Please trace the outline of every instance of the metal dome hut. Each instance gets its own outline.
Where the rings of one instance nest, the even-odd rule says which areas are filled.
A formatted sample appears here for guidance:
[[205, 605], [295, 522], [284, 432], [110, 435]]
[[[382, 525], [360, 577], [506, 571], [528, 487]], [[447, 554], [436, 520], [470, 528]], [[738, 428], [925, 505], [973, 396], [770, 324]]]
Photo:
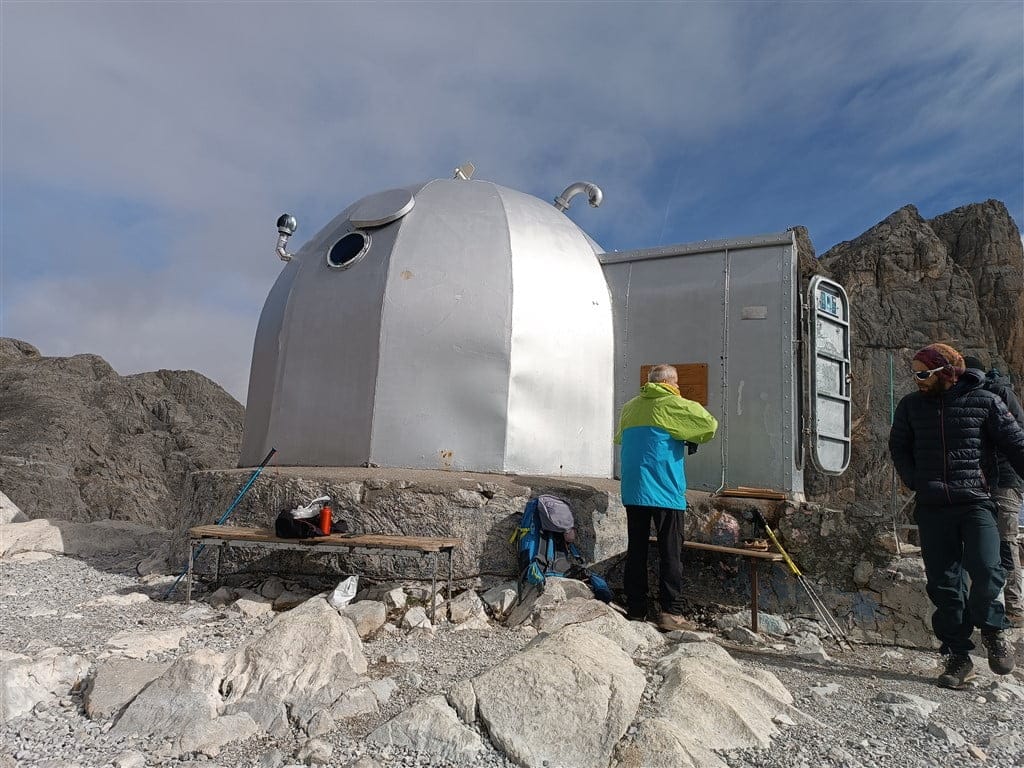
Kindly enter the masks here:
[[609, 477], [612, 469], [611, 432], [614, 418], [613, 321], [608, 287], [596, 254], [603, 250], [563, 213], [574, 193], [586, 192], [592, 205], [600, 204], [600, 189], [588, 183], [572, 184], [553, 204], [494, 183], [469, 179], [459, 171], [455, 177], [371, 194], [345, 209], [292, 256], [284, 247], [296, 224], [288, 215], [279, 220], [279, 255], [288, 261], [265, 302], [255, 338], [240, 466], [255, 466], [271, 446], [278, 448], [276, 464], [299, 466], [369, 466], [509, 473]]

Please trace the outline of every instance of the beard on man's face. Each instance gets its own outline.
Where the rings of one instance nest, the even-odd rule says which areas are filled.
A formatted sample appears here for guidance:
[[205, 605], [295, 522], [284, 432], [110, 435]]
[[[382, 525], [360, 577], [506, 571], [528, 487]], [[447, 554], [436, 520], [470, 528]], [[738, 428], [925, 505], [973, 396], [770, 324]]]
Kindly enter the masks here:
[[918, 384], [919, 391], [924, 395], [931, 397], [940, 397], [943, 391], [941, 380], [938, 376], [934, 375], [927, 380]]

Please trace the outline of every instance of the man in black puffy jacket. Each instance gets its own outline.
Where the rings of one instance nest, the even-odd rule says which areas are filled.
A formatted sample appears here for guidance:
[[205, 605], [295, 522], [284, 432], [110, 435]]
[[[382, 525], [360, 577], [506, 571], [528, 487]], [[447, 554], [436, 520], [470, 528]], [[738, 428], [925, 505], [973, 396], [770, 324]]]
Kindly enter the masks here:
[[931, 344], [916, 352], [911, 367], [919, 390], [903, 397], [896, 409], [889, 439], [890, 454], [901, 480], [915, 493], [915, 514], [926, 572], [928, 596], [935, 607], [931, 624], [945, 654], [950, 654], [943, 673], [938, 678], [939, 685], [958, 689], [975, 676], [969, 653], [975, 646], [971, 639], [974, 628], [980, 629], [990, 668], [997, 674], [1009, 674], [1015, 665], [1005, 633], [1008, 625], [1002, 604], [996, 599], [1004, 582], [995, 504], [990, 494], [998, 479], [996, 451], [1002, 454], [1017, 472], [1024, 475], [1024, 432], [998, 397], [984, 389], [978, 372], [966, 370], [962, 356], [947, 344]]
[[[1004, 602], [1007, 620], [1015, 627], [1024, 627], [1024, 603], [1022, 599], [1021, 566], [1018, 547], [1019, 527], [1018, 518], [1024, 498], [1024, 481], [1012, 468], [1006, 458], [999, 454], [998, 459], [998, 483], [991, 493], [997, 506], [997, 523], [1001, 541], [1000, 548], [1001, 563], [1005, 573]], [[997, 395], [1004, 403], [1019, 425], [1024, 429], [1024, 409], [1013, 391], [1009, 378], [1003, 376], [993, 369], [986, 374], [983, 383], [985, 389]], [[980, 373], [985, 370], [985, 365], [978, 357], [964, 356], [965, 367]]]

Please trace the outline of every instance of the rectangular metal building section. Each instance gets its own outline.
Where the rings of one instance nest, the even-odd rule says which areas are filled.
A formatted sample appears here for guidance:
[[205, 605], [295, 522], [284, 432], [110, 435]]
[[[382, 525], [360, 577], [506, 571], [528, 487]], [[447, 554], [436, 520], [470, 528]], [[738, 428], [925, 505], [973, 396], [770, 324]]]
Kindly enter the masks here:
[[643, 367], [658, 363], [707, 365], [707, 406], [720, 422], [718, 437], [685, 460], [688, 484], [692, 489], [714, 491], [741, 487], [771, 489], [799, 499], [804, 493], [800, 433], [801, 370], [797, 252], [794, 233], [786, 233], [603, 254], [599, 257], [612, 295], [615, 341], [615, 411], [639, 392]]

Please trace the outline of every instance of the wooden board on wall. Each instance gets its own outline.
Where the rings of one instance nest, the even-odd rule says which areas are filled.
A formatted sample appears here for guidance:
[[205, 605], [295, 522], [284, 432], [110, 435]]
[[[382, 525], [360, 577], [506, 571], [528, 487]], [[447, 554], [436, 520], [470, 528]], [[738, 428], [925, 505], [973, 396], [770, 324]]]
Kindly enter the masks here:
[[[691, 363], [687, 364], [671, 364], [677, 371], [680, 393], [684, 398], [695, 401], [704, 406], [708, 405], [708, 365], [704, 363]], [[641, 386], [647, 382], [649, 372], [655, 364], [641, 365], [640, 378]]]

